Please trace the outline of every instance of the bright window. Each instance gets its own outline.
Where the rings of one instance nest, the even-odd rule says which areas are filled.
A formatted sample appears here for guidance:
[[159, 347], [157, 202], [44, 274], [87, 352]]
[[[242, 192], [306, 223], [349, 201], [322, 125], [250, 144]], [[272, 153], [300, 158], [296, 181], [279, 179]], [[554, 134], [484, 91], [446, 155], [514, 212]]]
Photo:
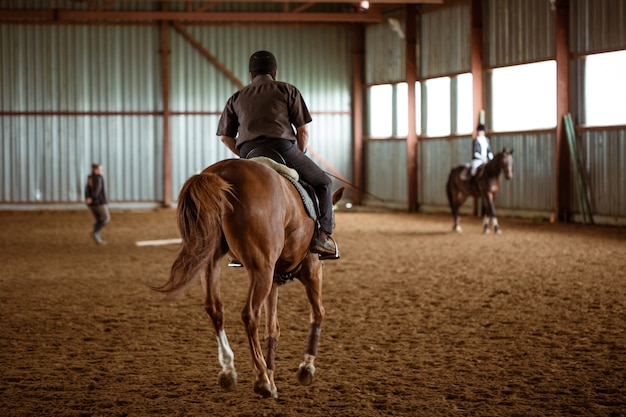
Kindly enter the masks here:
[[445, 136], [450, 134], [451, 130], [450, 88], [450, 77], [441, 77], [427, 80], [425, 83], [427, 112], [426, 119], [426, 136]]
[[395, 135], [401, 137], [406, 137], [408, 134], [408, 83], [401, 83], [396, 86], [396, 128]]
[[368, 101], [368, 135], [375, 138], [406, 137], [408, 134], [408, 87], [407, 83], [398, 83], [372, 86], [369, 90]]
[[369, 124], [368, 129], [369, 135], [373, 137], [391, 137], [393, 132], [392, 120], [393, 114], [392, 110], [393, 106], [393, 87], [389, 84], [372, 86], [369, 90], [369, 104], [368, 108], [369, 112], [368, 117]]
[[537, 63], [494, 69], [492, 75], [492, 107], [491, 112], [492, 116], [493, 130], [500, 131], [513, 131], [552, 128], [556, 126], [556, 61], [546, 61]]
[[456, 77], [457, 87], [457, 124], [455, 133], [462, 134], [472, 133], [474, 125], [473, 114], [473, 80], [471, 72], [466, 74], [463, 74]]
[[[443, 77], [430, 79], [425, 82], [426, 104], [426, 119], [427, 125], [425, 134], [428, 136], [446, 136], [452, 133], [457, 134], [466, 134], [472, 132], [474, 123], [473, 118], [473, 90], [472, 75], [469, 73], [451, 77]], [[453, 132], [453, 120], [455, 125]]]
[[620, 125], [626, 124], [626, 111], [624, 107], [624, 97], [626, 97], [626, 51], [615, 52], [590, 55], [585, 58], [585, 124], [593, 126]]
[[420, 82], [416, 82], [415, 87], [415, 97], [416, 127], [416, 131], [417, 135], [420, 135], [421, 131], [421, 121], [422, 123], [421, 114], [421, 86]]

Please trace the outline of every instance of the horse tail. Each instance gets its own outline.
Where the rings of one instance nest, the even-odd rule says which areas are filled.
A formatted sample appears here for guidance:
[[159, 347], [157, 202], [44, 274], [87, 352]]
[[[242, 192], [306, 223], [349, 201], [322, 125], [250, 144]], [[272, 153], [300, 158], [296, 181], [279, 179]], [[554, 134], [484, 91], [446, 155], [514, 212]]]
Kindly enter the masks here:
[[189, 178], [181, 190], [178, 201], [177, 216], [177, 221], [182, 240], [182, 246], [178, 256], [172, 265], [169, 280], [161, 287], [151, 287], [157, 291], [166, 293], [166, 300], [174, 300], [192, 282], [197, 278], [202, 268], [206, 268], [222, 244], [223, 235], [222, 226], [222, 215], [224, 210], [232, 207], [227, 197], [233, 193], [232, 186], [218, 175], [211, 173], [200, 173]]
[[450, 171], [446, 185], [446, 193], [450, 208], [454, 213], [454, 207], [453, 192], [452, 187], [453, 189], [454, 176], [455, 170], [454, 168]]

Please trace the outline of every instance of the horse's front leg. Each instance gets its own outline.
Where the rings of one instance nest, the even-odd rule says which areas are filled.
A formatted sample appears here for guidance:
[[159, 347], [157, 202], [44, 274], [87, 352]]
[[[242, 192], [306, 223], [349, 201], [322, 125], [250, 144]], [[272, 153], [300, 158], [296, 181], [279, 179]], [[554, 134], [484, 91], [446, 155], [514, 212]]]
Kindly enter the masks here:
[[255, 271], [249, 268], [250, 288], [245, 308], [242, 312], [242, 317], [251, 351], [253, 366], [256, 376], [254, 384], [254, 391], [264, 397], [270, 397], [277, 398], [277, 393], [276, 388], [268, 372], [267, 366], [259, 338], [258, 330], [261, 312], [261, 307], [271, 292], [273, 277], [273, 268]]
[[489, 217], [485, 217], [486, 224], [487, 225], [483, 224], [483, 229], [484, 233], [489, 233], [489, 219], [491, 219], [492, 224], [495, 234], [500, 234], [501, 230], [499, 226], [496, 214], [494, 199], [495, 196], [493, 192], [488, 192], [487, 195], [486, 201], [488, 212]]
[[219, 285], [220, 271], [220, 265], [218, 261], [207, 268], [207, 272], [203, 273], [201, 281], [205, 294], [205, 311], [212, 321], [216, 335], [218, 346], [218, 359], [222, 369], [219, 375], [219, 384], [225, 391], [231, 391], [235, 389], [237, 382], [237, 375], [234, 364], [234, 355], [229, 343], [223, 326], [224, 320], [223, 304], [221, 303]]
[[454, 197], [451, 203], [452, 214], [454, 220], [453, 231], [458, 233], [462, 233], [462, 228], [460, 225], [460, 208], [468, 198], [469, 194], [459, 191], [454, 193]]
[[325, 314], [324, 308], [322, 304], [322, 262], [314, 256], [309, 255], [309, 258], [303, 267], [303, 272], [300, 280], [304, 284], [310, 305], [310, 320], [307, 344], [304, 356], [304, 360], [299, 366], [297, 373], [298, 382], [302, 385], [310, 385], [314, 379], [315, 368], [314, 363], [317, 353], [321, 331], [321, 324]]
[[482, 194], [481, 199], [482, 204], [483, 224], [483, 234], [489, 234], [490, 232], [491, 205], [489, 198], [489, 192]]
[[265, 302], [265, 315], [266, 319], [265, 334], [265, 359], [268, 377], [270, 382], [270, 390], [273, 394], [272, 397], [277, 398], [277, 388], [274, 381], [275, 365], [275, 360], [277, 345], [280, 335], [280, 326], [279, 326], [277, 309], [278, 301], [278, 285], [273, 282], [271, 291]]

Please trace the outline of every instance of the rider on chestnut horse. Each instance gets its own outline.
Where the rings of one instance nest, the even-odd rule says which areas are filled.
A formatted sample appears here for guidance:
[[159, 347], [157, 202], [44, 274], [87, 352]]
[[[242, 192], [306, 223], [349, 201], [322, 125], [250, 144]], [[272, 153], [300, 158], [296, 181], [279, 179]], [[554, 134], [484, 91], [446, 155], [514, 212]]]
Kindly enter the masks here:
[[319, 202], [319, 224], [312, 239], [310, 250], [321, 255], [326, 259], [335, 259], [339, 257], [336, 245], [330, 236], [333, 230], [332, 183], [329, 177], [309, 158], [305, 154], [308, 143], [308, 124], [312, 119], [304, 100], [296, 87], [284, 82], [276, 81], [277, 69], [276, 57], [269, 51], [257, 51], [249, 59], [249, 74], [251, 83], [230, 97], [226, 104], [220, 119], [217, 132], [224, 144], [235, 154], [247, 158], [254, 156], [259, 148], [270, 148], [273, 153], [277, 153], [286, 165], [296, 170], [304, 182], [312, 186]]

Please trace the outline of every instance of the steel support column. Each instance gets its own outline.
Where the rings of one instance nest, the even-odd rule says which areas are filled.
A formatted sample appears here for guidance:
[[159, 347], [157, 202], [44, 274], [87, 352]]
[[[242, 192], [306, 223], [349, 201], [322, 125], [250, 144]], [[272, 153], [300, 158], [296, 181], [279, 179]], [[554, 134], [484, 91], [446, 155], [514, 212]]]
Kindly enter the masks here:
[[171, 157], [170, 122], [170, 110], [169, 106], [170, 84], [170, 57], [169, 28], [169, 22], [165, 21], [161, 23], [161, 60], [162, 82], [163, 118], [163, 205], [167, 207], [171, 206], [172, 202], [172, 188]]
[[359, 24], [354, 24], [352, 32], [352, 125], [353, 137], [352, 141], [353, 145], [353, 176], [354, 174], [353, 202], [358, 205], [362, 203], [362, 195], [361, 190], [364, 190], [363, 166], [364, 153], [363, 150], [363, 113], [364, 55], [364, 50], [365, 34], [363, 25]]
[[417, 36], [416, 24], [417, 12], [415, 5], [406, 5], [405, 23], [406, 43], [405, 62], [406, 80], [408, 88], [408, 133], [406, 143], [407, 173], [407, 180], [408, 194], [407, 192], [408, 211], [412, 212], [417, 210], [419, 206], [418, 198], [419, 194], [418, 167], [417, 161], [418, 155], [418, 140], [416, 128], [416, 107], [415, 86], [417, 79], [417, 52], [416, 48]]
[[[482, 0], [472, 0], [471, 9], [471, 24], [470, 59], [473, 87], [473, 96], [474, 132], [473, 136], [476, 137], [477, 133], [476, 129], [479, 122], [481, 113], [485, 107], [484, 71], [483, 50], [483, 15]], [[478, 216], [478, 198], [473, 198], [473, 214]], [[471, 150], [469, 156], [471, 155]]]
[[555, 19], [555, 43], [557, 74], [557, 103], [556, 152], [556, 214], [559, 221], [569, 222], [571, 216], [571, 195], [570, 160], [563, 117], [570, 112], [569, 105], [569, 69], [570, 59], [569, 36], [569, 0], [560, 0], [556, 2]]

